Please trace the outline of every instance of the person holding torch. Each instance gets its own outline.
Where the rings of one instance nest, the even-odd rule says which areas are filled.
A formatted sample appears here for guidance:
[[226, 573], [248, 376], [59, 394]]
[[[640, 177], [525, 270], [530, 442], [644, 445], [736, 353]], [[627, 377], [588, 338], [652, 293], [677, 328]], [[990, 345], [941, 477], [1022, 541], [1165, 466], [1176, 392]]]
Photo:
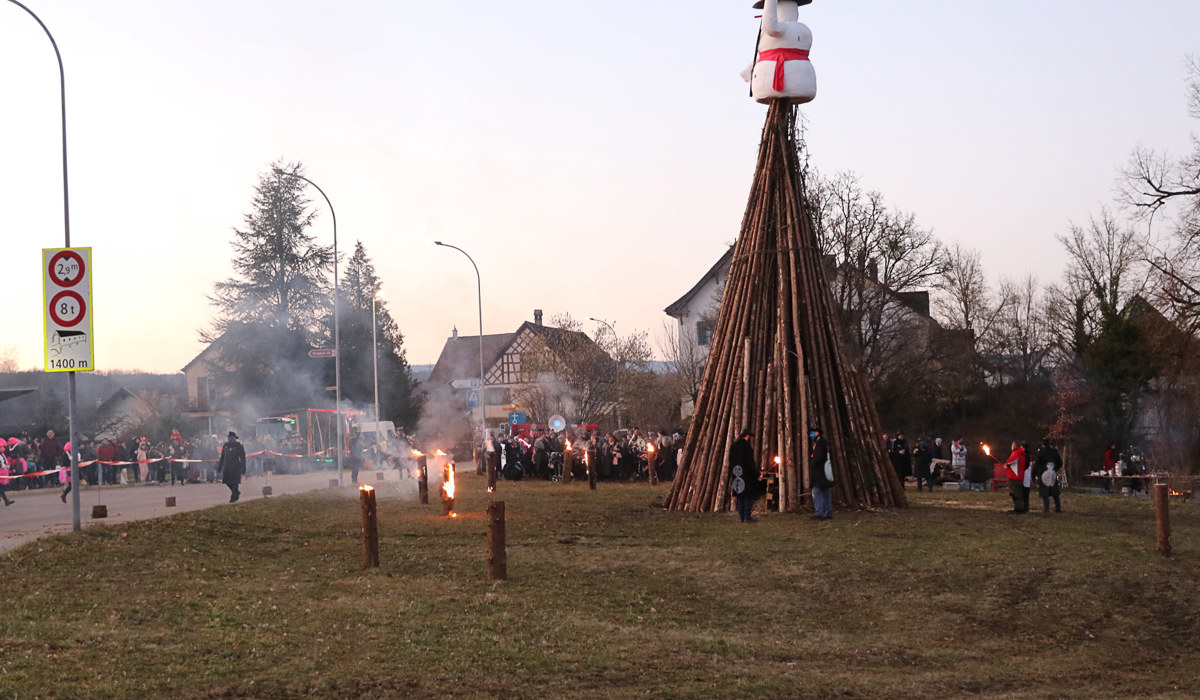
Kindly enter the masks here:
[[1014, 514], [1022, 514], [1027, 513], [1029, 508], [1028, 500], [1030, 485], [1030, 473], [1028, 467], [1028, 458], [1024, 448], [1019, 442], [1012, 442], [1012, 454], [1005, 463], [1009, 484], [1010, 496], [1013, 500], [1014, 508], [1008, 512]]

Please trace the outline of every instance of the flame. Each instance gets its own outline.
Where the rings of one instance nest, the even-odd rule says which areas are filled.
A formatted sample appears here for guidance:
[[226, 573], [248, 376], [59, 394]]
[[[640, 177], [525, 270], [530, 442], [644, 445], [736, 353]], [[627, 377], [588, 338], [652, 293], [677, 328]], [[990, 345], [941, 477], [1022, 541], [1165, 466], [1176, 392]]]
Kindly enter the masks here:
[[420, 457], [426, 456], [421, 451], [414, 449], [412, 451], [413, 456]]
[[653, 453], [655, 452], [655, 448], [653, 444], [654, 443], [647, 443], [646, 448], [647, 453]]
[[370, 492], [374, 490], [374, 486], [367, 484], [365, 484], [360, 486], [360, 490], [364, 492]]
[[444, 451], [439, 448], [439, 449], [436, 450], [435, 454], [438, 456], [446, 456], [448, 455]]
[[568, 451], [572, 451], [573, 449], [572, 444], [569, 439], [565, 439], [565, 450]]
[[989, 446], [983, 443], [982, 448], [983, 450], [986, 455], [991, 456], [991, 451]]
[[777, 466], [781, 464], [781, 456], [775, 456], [774, 458], [774, 462]]
[[453, 463], [448, 463], [446, 473], [447, 477], [443, 485], [443, 491], [448, 499], [454, 499], [456, 487], [455, 482], [455, 471]]
[[585, 465], [589, 465], [589, 461], [588, 457], [589, 453], [586, 449], [583, 455], [583, 461]]

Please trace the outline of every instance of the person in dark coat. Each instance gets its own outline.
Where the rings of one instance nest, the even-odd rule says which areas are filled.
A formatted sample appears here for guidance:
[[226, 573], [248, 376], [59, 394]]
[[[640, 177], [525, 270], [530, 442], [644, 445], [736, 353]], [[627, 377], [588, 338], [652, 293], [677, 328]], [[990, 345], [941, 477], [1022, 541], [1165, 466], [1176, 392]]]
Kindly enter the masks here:
[[901, 433], [897, 433], [892, 442], [889, 457], [893, 467], [903, 486], [911, 473], [909, 448], [906, 441]]
[[223, 445], [218, 464], [218, 472], [221, 476], [222, 481], [231, 491], [230, 503], [238, 502], [240, 495], [239, 488], [242, 477], [246, 470], [246, 455], [245, 450], [234, 431], [229, 431], [227, 442]]
[[923, 488], [923, 484], [927, 484], [930, 492], [932, 492], [934, 487], [931, 464], [934, 458], [927, 440], [919, 439], [917, 448], [913, 453], [913, 461], [915, 468], [915, 476], [917, 483], [919, 493]]
[[828, 445], [818, 427], [811, 427], [809, 433], [810, 442], [809, 467], [809, 475], [815, 509], [814, 519], [823, 520], [833, 519], [833, 511], [830, 490], [834, 482], [826, 471], [826, 464], [830, 457]]
[[1042, 498], [1044, 506], [1043, 512], [1048, 514], [1051, 497], [1055, 505], [1055, 512], [1061, 512], [1061, 475], [1063, 467], [1063, 462], [1061, 454], [1053, 445], [1052, 440], [1048, 437], [1043, 439], [1042, 444], [1036, 455], [1033, 470], [1033, 480], [1038, 484], [1039, 494]]
[[756, 522], [752, 512], [754, 504], [760, 493], [760, 483], [761, 475], [755, 460], [753, 448], [749, 439], [754, 433], [749, 430], [744, 430], [730, 448], [729, 454], [730, 476], [730, 491], [736, 498], [738, 515], [742, 523]]
[[348, 452], [346, 463], [349, 467], [351, 471], [352, 483], [357, 484], [358, 473], [364, 462], [362, 438], [359, 430], [356, 427], [352, 432], [349, 442]]

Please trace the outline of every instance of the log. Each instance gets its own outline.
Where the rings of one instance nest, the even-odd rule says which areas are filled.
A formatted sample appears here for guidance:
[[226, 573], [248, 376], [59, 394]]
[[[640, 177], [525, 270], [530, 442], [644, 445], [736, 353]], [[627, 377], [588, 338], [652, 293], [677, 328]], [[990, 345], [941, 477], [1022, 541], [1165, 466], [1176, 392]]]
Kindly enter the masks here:
[[420, 505], [429, 505], [428, 473], [428, 465], [426, 456], [420, 455], [418, 458], [418, 493]]
[[1157, 543], [1156, 549], [1165, 556], [1170, 556], [1172, 549], [1170, 540], [1169, 487], [1166, 483], [1159, 483], [1153, 485], [1153, 496], [1156, 519]]
[[360, 489], [360, 502], [362, 518], [363, 556], [362, 568], [379, 567], [379, 554], [376, 501], [375, 489], [369, 485], [362, 485]]
[[488, 548], [487, 561], [487, 581], [507, 580], [506, 534], [505, 515], [505, 503], [501, 501], [493, 501], [487, 506], [488, 526], [487, 544]]

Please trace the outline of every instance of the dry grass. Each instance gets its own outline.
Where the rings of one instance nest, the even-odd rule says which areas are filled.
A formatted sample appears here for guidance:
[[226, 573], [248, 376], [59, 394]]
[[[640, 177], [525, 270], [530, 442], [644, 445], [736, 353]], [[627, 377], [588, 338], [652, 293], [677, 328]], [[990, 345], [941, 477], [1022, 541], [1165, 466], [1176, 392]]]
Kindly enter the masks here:
[[0, 611], [0, 698], [424, 697], [501, 698], [1088, 697], [1197, 697], [1200, 508], [1178, 504], [1173, 511], [1176, 555], [1167, 560], [1154, 552], [1154, 523], [1149, 501], [1069, 494], [1064, 515], [1008, 516], [1003, 495], [948, 492], [916, 495], [908, 511], [842, 514], [829, 524], [788, 516], [764, 516], [758, 524], [741, 526], [735, 517], [669, 513], [658, 507], [667, 487], [605, 485], [591, 493], [585, 484], [501, 483], [508, 512], [509, 582], [485, 582], [485, 498], [479, 478], [461, 476], [458, 520], [437, 517], [437, 509], [380, 497], [381, 569], [362, 571], [357, 501], [330, 493], [258, 501], [43, 540], [3, 556], [6, 596]]

